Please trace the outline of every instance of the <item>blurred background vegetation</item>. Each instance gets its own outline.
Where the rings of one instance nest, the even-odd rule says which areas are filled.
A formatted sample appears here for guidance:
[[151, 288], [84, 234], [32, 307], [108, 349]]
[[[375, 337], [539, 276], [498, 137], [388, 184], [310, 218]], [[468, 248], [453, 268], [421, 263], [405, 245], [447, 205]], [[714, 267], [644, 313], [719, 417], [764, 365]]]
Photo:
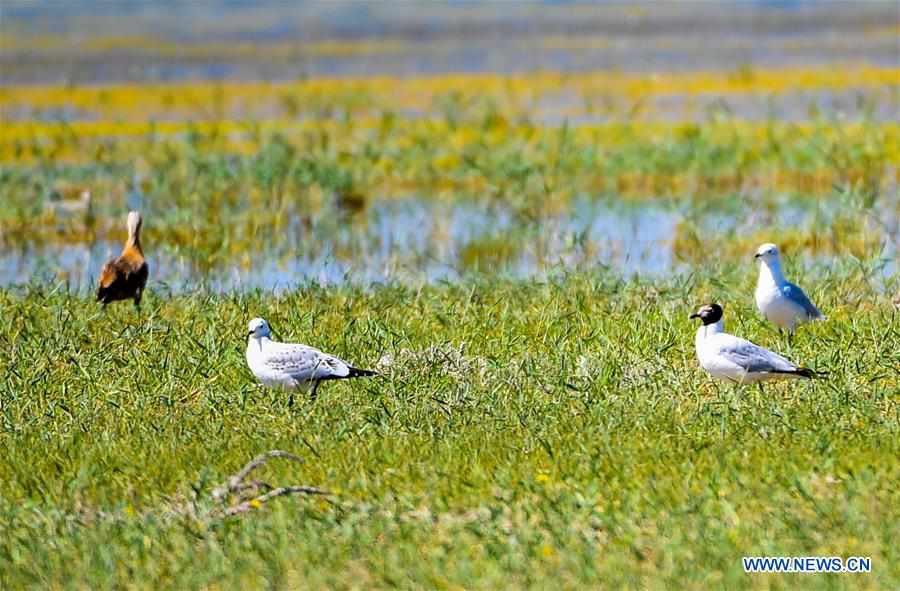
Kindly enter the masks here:
[[792, 255], [813, 263], [848, 254], [894, 273], [898, 227], [897, 166], [900, 162], [898, 14], [891, 3], [492, 3], [74, 2], [56, 3], [6, 2], [0, 14], [0, 241], [8, 248], [0, 259], [0, 283], [23, 283], [35, 275], [63, 279], [75, 287], [88, 285], [102, 260], [118, 248], [124, 211], [144, 209], [157, 279], [176, 289], [199, 282], [215, 287], [282, 287], [301, 281], [435, 281], [487, 271], [523, 277], [546, 275], [555, 269], [605, 266], [626, 274], [663, 275], [716, 256], [735, 261], [773, 232]]

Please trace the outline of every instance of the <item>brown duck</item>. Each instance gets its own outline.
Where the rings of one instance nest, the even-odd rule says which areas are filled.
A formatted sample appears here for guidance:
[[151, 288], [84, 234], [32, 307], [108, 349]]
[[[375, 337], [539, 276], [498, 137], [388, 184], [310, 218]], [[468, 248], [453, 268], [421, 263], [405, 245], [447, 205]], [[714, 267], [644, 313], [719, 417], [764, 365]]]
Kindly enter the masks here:
[[148, 267], [141, 248], [140, 239], [140, 233], [142, 222], [141, 214], [137, 211], [130, 211], [127, 219], [128, 239], [122, 251], [121, 255], [108, 261], [101, 270], [97, 295], [97, 301], [101, 301], [105, 305], [111, 302], [119, 300], [133, 299], [135, 306], [139, 308], [142, 295], [148, 276]]

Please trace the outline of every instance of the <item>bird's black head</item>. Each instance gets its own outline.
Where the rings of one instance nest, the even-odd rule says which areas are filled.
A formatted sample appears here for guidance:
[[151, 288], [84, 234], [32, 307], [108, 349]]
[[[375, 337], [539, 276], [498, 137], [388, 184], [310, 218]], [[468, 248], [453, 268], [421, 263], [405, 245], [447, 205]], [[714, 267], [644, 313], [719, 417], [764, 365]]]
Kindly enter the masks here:
[[716, 303], [712, 303], [703, 306], [696, 312], [690, 315], [691, 319], [697, 318], [701, 319], [703, 325], [708, 325], [717, 323], [722, 319], [723, 311], [720, 305]]

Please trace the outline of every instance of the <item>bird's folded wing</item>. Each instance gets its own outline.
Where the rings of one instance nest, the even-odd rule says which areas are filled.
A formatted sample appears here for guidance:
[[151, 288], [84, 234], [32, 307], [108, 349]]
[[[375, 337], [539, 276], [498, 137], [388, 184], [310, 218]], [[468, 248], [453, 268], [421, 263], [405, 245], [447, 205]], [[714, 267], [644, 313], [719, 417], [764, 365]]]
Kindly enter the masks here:
[[749, 373], [780, 372], [791, 372], [798, 368], [782, 356], [745, 340], [735, 337], [719, 349], [719, 354], [729, 361], [739, 366]]
[[115, 260], [110, 260], [104, 264], [101, 270], [98, 283], [101, 288], [108, 288], [115, 282], [118, 277], [117, 272], [116, 274]]
[[788, 282], [781, 290], [787, 299], [801, 307], [809, 318], [817, 318], [823, 315], [811, 301], [801, 288]]
[[302, 345], [286, 344], [281, 344], [267, 352], [266, 363], [271, 369], [281, 371], [300, 381], [325, 379], [345, 376], [349, 374], [349, 367], [341, 360], [326, 354], [314, 348]]
[[323, 353], [318, 362], [317, 373], [316, 377], [322, 379], [347, 377], [350, 373], [350, 368], [347, 363], [340, 359]]

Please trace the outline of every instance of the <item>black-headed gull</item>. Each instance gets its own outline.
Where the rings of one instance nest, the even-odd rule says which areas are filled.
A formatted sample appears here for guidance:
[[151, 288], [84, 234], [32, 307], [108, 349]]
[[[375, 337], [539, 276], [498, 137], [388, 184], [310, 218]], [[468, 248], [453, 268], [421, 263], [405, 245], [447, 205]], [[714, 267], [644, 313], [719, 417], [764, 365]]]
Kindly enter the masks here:
[[290, 390], [310, 391], [311, 397], [315, 399], [319, 383], [326, 380], [345, 379], [377, 375], [374, 371], [355, 368], [338, 358], [306, 345], [275, 342], [270, 337], [271, 332], [267, 321], [261, 318], [255, 318], [249, 322], [246, 358], [250, 370], [261, 383], [270, 387], [279, 387]]
[[698, 329], [695, 340], [696, 353], [701, 367], [714, 377], [721, 380], [741, 384], [749, 384], [770, 380], [792, 378], [812, 378], [818, 375], [812, 370], [797, 366], [784, 357], [744, 339], [725, 333], [722, 320], [723, 312], [720, 305], [713, 303], [702, 307], [689, 318], [699, 318], [703, 325]]
[[775, 244], [767, 243], [760, 246], [755, 254], [755, 258], [760, 262], [759, 276], [755, 292], [755, 299], [758, 310], [767, 320], [792, 333], [798, 324], [814, 320], [823, 320], [827, 317], [814, 305], [800, 287], [787, 281], [782, 271], [779, 250]]

